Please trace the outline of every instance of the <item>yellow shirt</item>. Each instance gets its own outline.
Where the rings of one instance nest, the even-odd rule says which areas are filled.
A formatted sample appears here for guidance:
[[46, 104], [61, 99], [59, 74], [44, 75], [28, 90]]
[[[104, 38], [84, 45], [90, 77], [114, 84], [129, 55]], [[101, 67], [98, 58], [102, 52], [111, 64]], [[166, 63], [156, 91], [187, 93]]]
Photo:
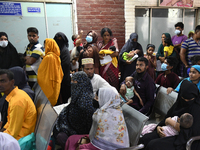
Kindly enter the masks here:
[[32, 100], [28, 95], [27, 93], [22, 90], [18, 89], [18, 87], [15, 87], [9, 94], [8, 96], [7, 94], [6, 100], [9, 104], [8, 111], [7, 122], [4, 127], [6, 130], [3, 132], [9, 134], [18, 140], [23, 137], [28, 135], [34, 132], [35, 127], [37, 118], [37, 114], [35, 106]]
[[168, 52], [168, 55], [166, 56], [170, 56], [173, 52], [174, 46], [170, 45], [171, 46], [165, 46], [164, 48], [164, 52]]

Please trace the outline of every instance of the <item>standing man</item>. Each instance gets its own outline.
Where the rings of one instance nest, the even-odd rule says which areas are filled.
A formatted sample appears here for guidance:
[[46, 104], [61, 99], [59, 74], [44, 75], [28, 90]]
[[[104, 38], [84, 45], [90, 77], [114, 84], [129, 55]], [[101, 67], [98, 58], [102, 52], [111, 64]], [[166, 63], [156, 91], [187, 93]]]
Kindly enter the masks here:
[[172, 42], [174, 46], [174, 50], [175, 50], [178, 56], [178, 61], [179, 61], [177, 65], [178, 66], [173, 69], [175, 72], [176, 73], [180, 76], [184, 76], [183, 74], [184, 66], [180, 59], [179, 55], [181, 47], [181, 45], [186, 39], [187, 41], [187, 36], [182, 33], [182, 32], [184, 29], [184, 24], [181, 22], [177, 22], [179, 23], [175, 24], [175, 34], [177, 34], [172, 37]]
[[[145, 114], [149, 111], [152, 106], [154, 102], [154, 97], [155, 89], [155, 84], [153, 80], [149, 74], [147, 72], [148, 64], [148, 60], [144, 57], [140, 57], [137, 59], [136, 66], [136, 71], [131, 75], [134, 79], [135, 80], [134, 87], [137, 92], [140, 96], [143, 102], [143, 105], [141, 104], [139, 99], [135, 94], [132, 100], [132, 104], [131, 101], [129, 103], [132, 107], [144, 114]], [[120, 91], [125, 94], [126, 90], [126, 85], [123, 83], [121, 86]]]
[[45, 54], [44, 53], [44, 49], [40, 43], [38, 41], [39, 37], [38, 35], [38, 31], [35, 27], [31, 27], [27, 29], [27, 31], [29, 43], [26, 50], [25, 54], [26, 72], [28, 76], [29, 79], [28, 80], [30, 87], [32, 88], [35, 82], [37, 82], [37, 74], [38, 68], [42, 60], [42, 58]]
[[193, 39], [188, 39], [184, 42], [183, 43], [181, 47], [180, 56], [181, 60], [183, 63], [185, 67], [186, 68], [184, 72], [185, 76], [184, 77], [188, 76], [187, 75], [187, 68], [192, 66], [191, 57], [195, 56], [196, 55], [200, 55], [200, 25], [198, 25], [197, 27], [196, 25], [195, 31], [195, 35], [194, 33]]
[[22, 90], [18, 89], [18, 86], [14, 87], [14, 77], [13, 73], [9, 70], [5, 70], [3, 69], [1, 70], [0, 71], [0, 92], [3, 92], [6, 96], [6, 100], [9, 104], [8, 109], [7, 122], [3, 128], [2, 127], [1, 132], [3, 132], [9, 134], [18, 140], [23, 137], [28, 135], [34, 132], [37, 118], [37, 112], [34, 104], [32, 100], [27, 93]]

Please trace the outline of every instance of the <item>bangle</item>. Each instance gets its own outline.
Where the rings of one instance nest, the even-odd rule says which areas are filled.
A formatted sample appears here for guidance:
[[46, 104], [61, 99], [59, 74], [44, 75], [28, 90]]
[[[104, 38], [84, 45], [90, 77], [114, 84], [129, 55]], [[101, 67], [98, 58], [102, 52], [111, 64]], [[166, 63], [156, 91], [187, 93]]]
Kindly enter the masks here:
[[176, 126], [176, 122], [175, 121], [174, 128]]

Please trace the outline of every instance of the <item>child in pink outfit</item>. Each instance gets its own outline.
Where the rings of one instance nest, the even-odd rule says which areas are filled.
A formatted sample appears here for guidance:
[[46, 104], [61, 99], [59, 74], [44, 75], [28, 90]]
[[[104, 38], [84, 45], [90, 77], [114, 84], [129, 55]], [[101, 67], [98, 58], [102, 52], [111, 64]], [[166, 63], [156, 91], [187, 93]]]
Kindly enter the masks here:
[[[184, 128], [189, 128], [191, 127], [193, 123], [193, 119], [192, 115], [188, 113], [184, 113], [180, 118], [177, 116], [167, 118], [165, 122], [166, 126], [163, 126], [162, 129], [163, 129], [162, 131], [165, 135], [166, 137], [170, 136], [174, 136], [179, 134], [180, 130], [180, 126]], [[148, 124], [150, 125], [145, 125], [141, 134], [143, 135], [151, 132], [156, 128], [157, 124]]]

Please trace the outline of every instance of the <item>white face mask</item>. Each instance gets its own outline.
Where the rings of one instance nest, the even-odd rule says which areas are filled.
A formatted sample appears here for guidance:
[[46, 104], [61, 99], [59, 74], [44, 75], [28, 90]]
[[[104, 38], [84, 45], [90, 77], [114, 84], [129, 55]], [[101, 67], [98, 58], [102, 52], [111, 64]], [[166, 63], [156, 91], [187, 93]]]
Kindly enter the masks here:
[[8, 44], [8, 41], [0, 41], [0, 47], [1, 47], [5, 48]]

